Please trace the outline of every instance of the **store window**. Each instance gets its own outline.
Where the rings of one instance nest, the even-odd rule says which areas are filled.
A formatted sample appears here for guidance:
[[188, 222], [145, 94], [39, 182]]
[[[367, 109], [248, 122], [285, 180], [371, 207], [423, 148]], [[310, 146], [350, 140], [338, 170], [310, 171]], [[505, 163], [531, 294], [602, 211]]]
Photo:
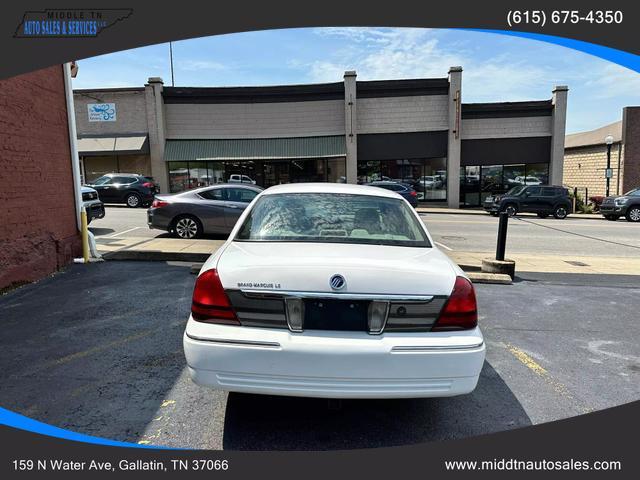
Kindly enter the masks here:
[[376, 161], [363, 161], [358, 163], [358, 183], [368, 183], [378, 181], [393, 181], [407, 184], [417, 191], [419, 201], [446, 201], [447, 191], [446, 158], [431, 158], [429, 159], [411, 159]]
[[169, 184], [170, 192], [180, 192], [188, 189], [189, 183], [189, 173], [188, 162], [168, 162], [169, 176]]

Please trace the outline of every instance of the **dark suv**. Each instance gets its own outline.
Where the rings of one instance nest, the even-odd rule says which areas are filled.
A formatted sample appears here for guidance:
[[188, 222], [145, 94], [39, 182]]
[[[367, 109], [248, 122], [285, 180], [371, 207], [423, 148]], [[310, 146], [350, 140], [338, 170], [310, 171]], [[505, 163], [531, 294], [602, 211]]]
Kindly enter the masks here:
[[628, 192], [622, 196], [611, 196], [604, 199], [600, 207], [600, 211], [606, 219], [614, 221], [623, 216], [630, 222], [640, 222], [640, 188], [636, 188]]
[[536, 213], [541, 219], [551, 215], [558, 219], [565, 219], [573, 207], [567, 189], [559, 186], [537, 185], [535, 186], [517, 186], [511, 189], [503, 195], [490, 196], [486, 198], [483, 205], [485, 210], [494, 215], [498, 215], [499, 212], [506, 212], [511, 216], [521, 213]]
[[89, 186], [95, 189], [98, 193], [100, 200], [105, 203], [124, 203], [129, 207], [133, 208], [140, 207], [145, 207], [151, 204], [156, 193], [159, 193], [159, 189], [151, 178], [136, 174], [118, 173], [110, 173], [98, 178]]

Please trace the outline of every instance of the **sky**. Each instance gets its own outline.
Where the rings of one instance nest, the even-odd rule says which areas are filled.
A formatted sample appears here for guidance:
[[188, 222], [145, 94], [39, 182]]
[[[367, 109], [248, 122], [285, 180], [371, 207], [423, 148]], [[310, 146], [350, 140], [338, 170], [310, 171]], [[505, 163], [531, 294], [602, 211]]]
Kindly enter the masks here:
[[[173, 42], [175, 86], [239, 86], [313, 83], [342, 81], [344, 70], [356, 70], [359, 80], [447, 77], [449, 66], [463, 66], [463, 103], [549, 99], [554, 85], [569, 85], [567, 133], [589, 130], [620, 120], [623, 106], [640, 105], [640, 74], [620, 66], [575, 50], [534, 40], [496, 34], [452, 29], [330, 27], [322, 28], [288, 29], [228, 34]], [[149, 77], [162, 77], [166, 85], [171, 85], [169, 44], [159, 44], [81, 60], [73, 88], [102, 88], [144, 85]]]

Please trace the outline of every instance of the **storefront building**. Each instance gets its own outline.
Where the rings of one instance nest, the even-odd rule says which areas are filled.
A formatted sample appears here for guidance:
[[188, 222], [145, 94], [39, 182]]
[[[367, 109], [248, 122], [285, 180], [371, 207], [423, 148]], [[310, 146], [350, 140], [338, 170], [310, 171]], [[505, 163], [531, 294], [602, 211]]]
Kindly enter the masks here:
[[[577, 189], [580, 197], [602, 196], [606, 194], [606, 182], [607, 163], [610, 169], [609, 190], [610, 195], [620, 195], [640, 186], [640, 106], [630, 106], [623, 109], [622, 120], [593, 130], [567, 135], [565, 146], [564, 171], [565, 184], [569, 187]], [[606, 140], [607, 136], [611, 136], [610, 159], [607, 158], [608, 152]]]
[[[342, 82], [305, 85], [195, 88], [165, 86], [160, 78], [150, 78], [144, 89], [110, 89], [76, 91], [76, 113], [88, 120], [77, 122], [86, 179], [110, 168], [153, 176], [163, 191], [175, 192], [222, 182], [245, 181], [265, 187], [289, 182], [333, 182], [366, 183], [386, 179], [412, 184], [423, 202], [437, 202], [451, 207], [480, 205], [483, 196], [534, 177], [551, 183], [561, 183], [567, 87], [557, 87], [548, 101], [463, 105], [462, 101], [462, 67], [451, 67], [448, 77], [428, 79], [357, 81], [355, 71], [346, 71]], [[90, 120], [91, 108], [115, 113], [116, 120]]]

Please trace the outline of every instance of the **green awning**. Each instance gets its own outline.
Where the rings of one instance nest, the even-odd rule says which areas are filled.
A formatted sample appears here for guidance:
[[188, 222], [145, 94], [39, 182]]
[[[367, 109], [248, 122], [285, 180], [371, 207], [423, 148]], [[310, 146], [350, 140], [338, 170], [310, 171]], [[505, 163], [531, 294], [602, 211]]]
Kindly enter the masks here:
[[244, 139], [171, 140], [166, 140], [164, 160], [169, 161], [206, 160], [256, 160], [334, 157], [341, 157], [346, 155], [345, 137], [341, 135], [335, 136], [296, 137], [284, 138]]

